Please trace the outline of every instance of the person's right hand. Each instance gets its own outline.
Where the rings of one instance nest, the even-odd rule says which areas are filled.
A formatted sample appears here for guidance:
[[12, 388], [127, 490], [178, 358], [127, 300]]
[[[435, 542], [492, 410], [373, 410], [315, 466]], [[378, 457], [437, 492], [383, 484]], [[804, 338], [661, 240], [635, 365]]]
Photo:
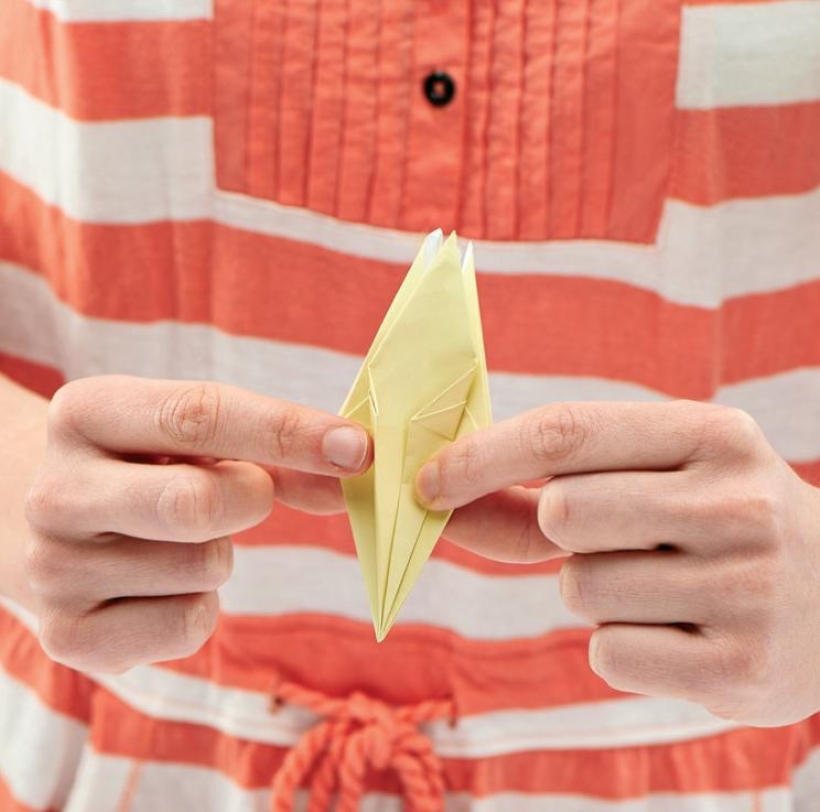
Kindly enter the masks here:
[[366, 471], [372, 455], [365, 431], [340, 417], [228, 386], [209, 383], [148, 380], [118, 375], [75, 380], [58, 391], [50, 406], [48, 446], [45, 459], [26, 499], [26, 514], [31, 530], [25, 552], [26, 572], [39, 614], [41, 644], [52, 659], [83, 671], [119, 673], [135, 665], [185, 657], [199, 649], [214, 630], [218, 613], [217, 588], [227, 580], [233, 563], [230, 535], [261, 522], [272, 509], [275, 482], [291, 493], [291, 499], [317, 511], [338, 508], [341, 494], [336, 478]]

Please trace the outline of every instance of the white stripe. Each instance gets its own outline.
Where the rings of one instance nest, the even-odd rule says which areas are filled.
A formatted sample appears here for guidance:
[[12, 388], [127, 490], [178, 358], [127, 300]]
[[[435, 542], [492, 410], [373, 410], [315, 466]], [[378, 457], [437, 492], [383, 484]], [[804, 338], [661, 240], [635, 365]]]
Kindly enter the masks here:
[[[627, 800], [611, 801], [591, 797], [597, 789], [593, 784], [585, 795], [521, 793], [506, 792], [474, 798], [465, 794], [447, 793], [444, 812], [543, 812], [547, 809], [551, 812], [704, 812], [719, 809], [723, 812], [749, 812], [755, 799], [751, 792], [702, 793], [682, 795], [675, 793], [655, 793]], [[245, 790], [215, 770], [156, 762], [143, 765], [131, 812], [152, 812], [165, 803], [169, 809], [195, 809], [206, 812], [230, 809], [234, 812], [263, 812], [269, 802], [267, 789]], [[791, 812], [791, 792], [784, 787], [764, 790], [758, 794], [760, 812]], [[368, 792], [362, 799], [359, 808], [362, 812], [400, 812], [405, 806], [399, 797]], [[306, 809], [307, 792], [299, 792], [296, 809]]]
[[[662, 297], [677, 304], [713, 307], [736, 296], [785, 289], [820, 277], [816, 258], [820, 253], [820, 189], [809, 194], [727, 202], [711, 207], [700, 207], [673, 200], [666, 202], [656, 245], [645, 246], [599, 240], [528, 242], [504, 242], [473, 240], [476, 267], [480, 273], [551, 275], [617, 281], [658, 293]], [[239, 195], [218, 192], [212, 215], [223, 224], [270, 236], [288, 238], [359, 257], [408, 265], [418, 248], [422, 236], [357, 224], [345, 223], [314, 212]]]
[[[542, 575], [488, 576], [432, 558], [425, 566], [417, 584], [404, 606], [396, 626], [420, 624], [448, 629], [463, 637], [476, 640], [501, 640], [536, 637], [562, 628], [577, 628], [580, 621], [566, 610], [559, 594], [556, 577]], [[236, 546], [235, 551], [234, 575], [221, 591], [223, 609], [227, 614], [250, 615], [277, 615], [302, 612], [316, 612], [343, 617], [370, 625], [371, 617], [364, 591], [358, 561], [353, 557], [322, 549], [303, 546], [289, 547], [279, 545], [259, 547]]]
[[[100, 753], [85, 744], [86, 728], [41, 704], [29, 690], [0, 670], [0, 775], [20, 802], [34, 808], [64, 808], [66, 812], [105, 812], [122, 797], [127, 784], [135, 778], [135, 792], [130, 812], [151, 811], [156, 809], [243, 810], [267, 810], [268, 791], [243, 789], [216, 770], [176, 763], [142, 762]], [[604, 802], [584, 796], [501, 793], [474, 800], [463, 794], [448, 794], [446, 809], [450, 812], [465, 810], [528, 812], [540, 811], [548, 800], [551, 810], [571, 812], [642, 812], [695, 812], [713, 809], [747, 811], [750, 797], [742, 793], [695, 794], [684, 796], [673, 794], [653, 794], [639, 800]], [[791, 793], [784, 788], [762, 792], [763, 812], [786, 812]], [[819, 764], [815, 758], [800, 767], [794, 776], [799, 793], [816, 783]], [[401, 809], [398, 797], [371, 794], [365, 797], [361, 810]], [[299, 738], [292, 734], [272, 741], [251, 736], [252, 740], [289, 747]], [[257, 718], [268, 717], [260, 703]], [[304, 806], [305, 794], [300, 794], [298, 809]], [[300, 720], [300, 727], [313, 722], [307, 718]], [[608, 738], [601, 746], [613, 746]], [[814, 800], [814, 795], [797, 796]], [[160, 669], [142, 669], [145, 673]]]
[[[594, 797], [595, 791], [607, 791], [610, 787], [596, 787], [593, 782], [585, 794], [546, 794], [506, 792], [472, 798], [464, 793], [446, 793], [444, 812], [600, 812], [748, 812], [753, 808], [762, 812], [792, 812], [792, 793], [785, 787], [766, 788], [758, 793], [746, 792], [654, 793], [623, 800], [610, 800]], [[247, 789], [216, 770], [193, 765], [148, 761], [140, 765], [129, 812], [155, 812], [160, 809], [206, 812], [262, 812], [270, 808], [269, 788]], [[84, 793], [87, 803], [73, 803], [65, 812], [110, 812], [112, 801], [122, 794], [124, 772], [134, 768], [132, 761], [123, 758], [90, 752], [88, 756], [88, 790]], [[362, 799], [359, 808], [363, 812], [400, 812], [405, 807], [400, 797], [368, 792]], [[295, 809], [304, 810], [307, 804], [307, 791], [297, 793]]]
[[0, 668], [0, 774], [16, 799], [35, 809], [62, 809], [69, 792], [87, 730], [82, 724], [45, 706], [34, 692]]
[[[184, 220], [212, 218], [223, 224], [263, 234], [288, 238], [358, 257], [409, 265], [423, 236], [341, 221], [314, 212], [214, 190], [211, 120], [203, 118], [166, 118], [119, 122], [78, 122], [43, 104], [10, 82], [0, 79], [0, 169], [73, 218], [89, 222], [132, 224], [168, 219]], [[657, 245], [646, 246], [591, 240], [532, 242], [474, 241], [479, 272], [544, 274], [612, 280], [650, 290], [675, 303], [713, 307], [730, 297], [787, 288], [820, 276], [816, 260], [820, 252], [820, 189], [804, 195], [732, 201], [705, 208], [670, 200], [666, 203]]]
[[732, 106], [775, 104], [820, 100], [820, 3], [816, 0], [785, 0], [781, 2], [729, 3], [683, 8], [677, 103], [682, 108], [706, 108]]
[[[636, 696], [615, 700], [576, 704], [550, 709], [514, 709], [460, 717], [454, 729], [444, 720], [424, 725], [424, 732], [430, 736], [438, 755], [449, 758], [483, 758], [530, 750], [556, 750], [622, 747], [661, 744], [715, 735], [736, 729], [738, 725], [713, 716], [700, 706], [688, 702]], [[286, 705], [270, 715], [268, 694], [227, 687], [158, 666], [141, 666], [119, 676], [95, 676], [95, 680], [138, 711], [155, 718], [210, 726], [228, 735], [285, 747], [293, 746], [318, 718], [302, 708]], [[34, 632], [38, 623], [33, 615], [1, 597], [0, 604]]]
[[[714, 401], [745, 410], [755, 418], [774, 447], [783, 457], [791, 462], [809, 462], [820, 458], [820, 368], [804, 368], [762, 379], [753, 380], [721, 388]], [[820, 313], [817, 320], [820, 326]]]
[[794, 812], [817, 812], [817, 802], [820, 797], [820, 747], [815, 746], [803, 763], [794, 770], [793, 777], [794, 793], [795, 797]]
[[69, 22], [98, 22], [184, 20], [210, 18], [212, 14], [212, 0], [28, 0], [32, 5], [49, 11], [59, 18]]
[[[83, 317], [58, 301], [41, 277], [12, 264], [0, 263], [0, 350], [62, 370], [69, 379], [107, 373], [126, 373], [149, 377], [218, 380], [334, 412], [339, 409], [361, 362], [359, 358], [324, 349], [228, 335], [212, 327], [169, 322], [129, 323]], [[778, 452], [792, 462], [812, 461], [820, 457], [820, 368], [797, 370], [719, 388], [713, 400], [744, 409], [756, 418]], [[494, 414], [499, 421], [549, 402], [587, 400], [665, 400], [664, 394], [629, 383], [605, 379], [522, 375], [491, 373], [490, 380]]]
[[10, 81], [0, 79], [0, 169], [70, 216], [89, 222], [141, 223], [165, 219], [188, 220], [207, 216], [213, 182], [210, 120], [202, 117], [166, 118], [111, 122], [79, 123], [36, 99]]
[[[124, 802], [131, 791], [131, 783], [138, 779], [143, 762], [119, 756], [101, 755], [92, 747], [86, 746], [69, 802], [62, 812], [136, 812], [135, 807]], [[161, 802], [152, 807], [151, 812], [170, 810], [186, 812], [191, 808], [184, 804], [172, 808]], [[174, 766], [180, 773], [194, 768], [178, 766]]]

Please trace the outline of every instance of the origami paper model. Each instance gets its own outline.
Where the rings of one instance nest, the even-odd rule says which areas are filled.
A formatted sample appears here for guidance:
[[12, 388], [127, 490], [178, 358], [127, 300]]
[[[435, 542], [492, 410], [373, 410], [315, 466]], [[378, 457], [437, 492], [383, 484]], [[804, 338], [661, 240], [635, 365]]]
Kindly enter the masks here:
[[462, 263], [455, 232], [444, 242], [440, 229], [427, 236], [379, 329], [340, 414], [366, 427], [374, 440], [374, 463], [366, 474], [341, 481], [351, 525], [371, 607], [377, 639], [383, 641], [450, 518], [451, 511], [427, 511], [415, 500], [414, 481], [419, 468], [442, 447], [491, 422], [490, 400], [472, 250], [469, 244]]

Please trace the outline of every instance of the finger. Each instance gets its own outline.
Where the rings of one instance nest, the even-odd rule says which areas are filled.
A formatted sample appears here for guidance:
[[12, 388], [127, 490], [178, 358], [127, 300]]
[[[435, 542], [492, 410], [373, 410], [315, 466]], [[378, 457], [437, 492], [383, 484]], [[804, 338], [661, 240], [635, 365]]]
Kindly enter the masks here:
[[273, 484], [267, 472], [252, 463], [224, 461], [212, 466], [176, 465], [139, 465], [105, 459], [88, 466], [71, 481], [64, 477], [58, 484], [43, 480], [30, 500], [29, 519], [35, 527], [63, 536], [79, 539], [105, 533], [162, 541], [197, 542], [233, 534], [258, 524], [270, 513], [273, 503]]
[[689, 631], [670, 626], [608, 624], [597, 629], [592, 635], [590, 643], [590, 667], [613, 688], [620, 691], [693, 701], [708, 706], [720, 691], [720, 683], [727, 678], [722, 660], [714, 642], [698, 631]]
[[542, 487], [537, 514], [540, 531], [564, 550], [575, 553], [591, 553], [621, 550], [651, 550], [663, 545], [711, 558], [742, 549], [757, 548], [761, 536], [760, 523], [766, 521], [765, 502], [750, 481], [741, 483], [715, 476], [705, 478], [693, 468], [679, 471], [659, 472], [616, 472], [555, 477]]
[[716, 613], [715, 603], [720, 600], [703, 577], [702, 562], [678, 551], [657, 551], [653, 552], [623, 552], [574, 555], [564, 562], [560, 576], [561, 598], [571, 612], [596, 625], [615, 623], [646, 624], [690, 624], [699, 626], [708, 622]]
[[697, 485], [689, 471], [669, 472], [620, 472], [563, 476], [553, 478], [541, 489], [537, 512], [538, 525], [542, 533], [564, 550], [575, 553], [590, 553], [621, 550], [653, 550], [663, 543], [686, 548], [692, 543], [703, 543], [703, 535], [709, 531], [698, 519], [696, 491]]
[[447, 525], [444, 535], [448, 540], [485, 558], [508, 563], [534, 563], [544, 561], [565, 554], [541, 533], [536, 520], [536, 511], [538, 500], [538, 491], [524, 488], [510, 488], [487, 496], [455, 511]]
[[51, 658], [82, 671], [94, 673], [119, 673], [138, 665], [188, 657], [200, 649], [214, 631], [218, 618], [218, 598], [215, 592], [157, 598], [132, 598], [107, 604], [79, 618], [55, 611], [41, 623], [40, 638], [42, 645]]
[[369, 466], [371, 453], [368, 436], [361, 427], [342, 418], [308, 407], [264, 396], [235, 387], [213, 383], [152, 380], [122, 376], [104, 376], [72, 382], [60, 390], [52, 403], [50, 421], [52, 431], [121, 454], [145, 454], [244, 460], [267, 465], [277, 465], [328, 475], [361, 472]]
[[682, 466], [697, 450], [702, 411], [712, 407], [686, 402], [664, 403], [554, 403], [470, 435], [448, 446], [419, 471], [416, 484], [421, 501], [436, 510], [459, 507], [491, 492], [535, 478], [587, 472], [623, 470], [669, 470]]
[[339, 478], [305, 473], [283, 468], [270, 470], [275, 486], [275, 494], [276, 500], [288, 506], [304, 512], [316, 515], [331, 515], [345, 511], [345, 505]]
[[113, 536], [108, 538], [82, 541], [52, 538], [39, 539], [37, 551], [28, 562], [29, 581], [36, 595], [48, 605], [70, 607], [76, 612], [86, 612], [107, 601], [129, 597], [149, 597], [212, 592], [222, 586], [230, 577], [233, 561], [232, 541], [225, 537], [197, 544], [179, 544]]

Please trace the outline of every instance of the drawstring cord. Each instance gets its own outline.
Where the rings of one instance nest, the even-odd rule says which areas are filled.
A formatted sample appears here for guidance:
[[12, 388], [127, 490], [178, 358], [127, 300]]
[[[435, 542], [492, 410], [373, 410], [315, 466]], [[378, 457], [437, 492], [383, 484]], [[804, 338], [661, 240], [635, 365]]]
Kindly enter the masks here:
[[335, 812], [357, 812], [368, 768], [380, 771], [391, 769], [398, 775], [408, 812], [442, 812], [444, 805], [444, 787], [442, 767], [429, 739], [417, 728], [420, 723], [445, 718], [455, 721], [455, 708], [453, 700], [433, 700], [411, 705], [393, 707], [357, 691], [344, 699], [332, 698], [302, 686], [284, 682], [273, 689], [271, 709], [274, 713], [283, 703], [300, 705], [323, 717], [322, 721], [305, 733], [300, 740], [288, 753], [272, 782], [271, 812], [293, 812], [295, 792], [311, 772], [309, 812], [331, 812], [334, 794], [338, 794]]

